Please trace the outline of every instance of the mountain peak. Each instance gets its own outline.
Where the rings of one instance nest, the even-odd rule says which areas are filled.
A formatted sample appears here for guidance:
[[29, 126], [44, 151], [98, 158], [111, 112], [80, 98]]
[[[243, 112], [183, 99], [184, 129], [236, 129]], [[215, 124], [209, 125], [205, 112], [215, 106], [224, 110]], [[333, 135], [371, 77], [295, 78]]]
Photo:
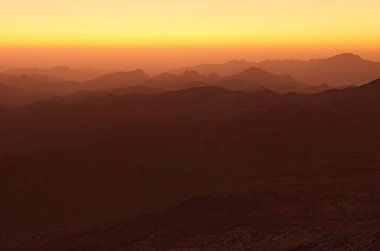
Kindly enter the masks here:
[[136, 69], [133, 71], [130, 72], [140, 73], [144, 73], [145, 75], [145, 73], [142, 69], [138, 68], [139, 69]]
[[271, 74], [262, 69], [254, 67], [251, 67], [235, 75], [269, 75]]
[[244, 71], [249, 72], [257, 72], [261, 71], [261, 72], [265, 70], [255, 67], [250, 67]]
[[348, 61], [354, 61], [363, 60], [360, 56], [352, 53], [342, 53], [344, 54], [339, 54], [334, 56], [330, 58], [331, 60]]
[[122, 71], [110, 73], [100, 77], [98, 78], [111, 77], [109, 76], [116, 77], [135, 77], [144, 78], [148, 79], [150, 77], [144, 71], [140, 69], [135, 69], [137, 70], [129, 71]]
[[86, 82], [90, 84], [91, 88], [103, 89], [118, 88], [123, 88], [141, 84], [141, 83], [150, 79], [150, 76], [146, 74], [143, 70], [139, 69], [134, 70], [126, 72], [124, 71], [109, 73], [105, 75], [99, 77], [93, 80]]

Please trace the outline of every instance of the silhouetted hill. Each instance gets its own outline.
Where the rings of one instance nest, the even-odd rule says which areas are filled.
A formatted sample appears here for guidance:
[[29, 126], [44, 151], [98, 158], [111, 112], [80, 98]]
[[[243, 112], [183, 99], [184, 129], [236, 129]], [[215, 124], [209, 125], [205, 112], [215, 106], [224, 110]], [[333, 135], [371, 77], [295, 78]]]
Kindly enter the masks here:
[[47, 76], [34, 74], [28, 75], [16, 75], [0, 73], [0, 80], [2, 83], [20, 88], [28, 89], [39, 88], [40, 85], [47, 84], [54, 84], [64, 82], [62, 79], [55, 78]]
[[146, 85], [160, 87], [169, 90], [187, 89], [193, 87], [220, 86], [227, 89], [232, 90], [250, 91], [250, 92], [259, 90], [263, 88], [272, 90], [279, 93], [294, 92], [303, 92], [309, 87], [295, 80], [288, 75], [276, 75], [257, 68], [252, 67], [234, 75], [222, 78], [215, 74], [208, 74], [210, 75], [203, 74], [193, 71], [187, 71], [180, 75], [176, 75], [171, 73], [164, 73], [157, 76], [151, 80], [144, 83]]
[[187, 71], [194, 71], [198, 72], [202, 74], [217, 74], [221, 76], [228, 76], [233, 75], [254, 66], [254, 62], [240, 61], [230, 61], [223, 64], [203, 64], [198, 66], [190, 67], [185, 67], [173, 70], [172, 72], [178, 74], [182, 74]]
[[92, 69], [73, 69], [67, 66], [57, 66], [48, 69], [38, 68], [22, 68], [10, 69], [4, 72], [8, 74], [19, 75], [32, 75], [34, 74], [39, 75], [43, 75], [63, 79], [67, 81], [75, 81], [79, 82], [88, 81], [105, 74], [103, 71]]
[[298, 96], [307, 101], [319, 106], [327, 106], [332, 109], [339, 109], [343, 106], [347, 106], [346, 109], [352, 109], [352, 112], [357, 111], [362, 108], [371, 109], [376, 109], [379, 103], [377, 100], [380, 96], [380, 79], [376, 79], [364, 85], [357, 87], [349, 87], [342, 89], [334, 89], [325, 91], [314, 95], [310, 97], [306, 96]]
[[127, 72], [123, 72], [111, 73], [97, 78], [88, 82], [84, 83], [84, 88], [93, 89], [101, 89], [106, 90], [118, 88], [124, 88], [142, 84], [145, 81], [149, 80], [150, 78], [143, 70], [137, 69], [138, 70]]
[[316, 85], [327, 84], [331, 86], [356, 85], [366, 83], [379, 76], [380, 72], [380, 63], [363, 59], [359, 56], [348, 53], [334, 56], [330, 58], [305, 61], [296, 60], [290, 61], [285, 60], [283, 61], [266, 61], [258, 63], [257, 67], [279, 74], [289, 74], [302, 82]]
[[182, 82], [188, 83], [191, 82], [206, 82], [204, 83], [214, 82], [220, 80], [220, 78], [217, 74], [203, 75], [195, 71], [186, 71], [186, 72], [179, 76], [179, 81]]
[[363, 57], [362, 59], [359, 55], [357, 55], [350, 53], [342, 53], [344, 54], [335, 55], [330, 58], [327, 59], [327, 61], [340, 62], [344, 62], [342, 63], [349, 62], [356, 62], [363, 61]]
[[76, 92], [81, 88], [78, 83], [74, 82], [67, 82], [61, 79], [51, 77], [42, 75], [18, 75], [4, 74], [0, 74], [0, 82], [9, 86], [14, 87], [25, 90], [29, 92], [40, 92], [47, 93], [53, 95], [64, 95]]
[[0, 83], [0, 104], [3, 105], [7, 105], [11, 106], [18, 105], [16, 106], [24, 105], [43, 100], [44, 100], [55, 97], [53, 95], [41, 92], [24, 90], [19, 88], [6, 85]]
[[163, 72], [165, 73], [162, 73], [158, 75], [153, 78], [154, 81], [167, 82], [174, 82], [178, 81], [179, 76], [175, 74], [171, 73]]
[[274, 91], [280, 93], [295, 92], [302, 91], [307, 88], [307, 86], [297, 81], [288, 75], [276, 75], [257, 68], [253, 67], [229, 77], [225, 77], [224, 80], [217, 84], [225, 88], [233, 90], [255, 90], [261, 88], [266, 88]]
[[174, 70], [175, 73], [181, 73], [185, 71], [196, 71], [205, 74], [217, 73], [221, 76], [227, 76], [232, 75], [252, 67], [256, 67], [275, 74], [287, 74], [293, 77], [302, 83], [315, 85], [319, 86], [325, 84], [335, 87], [339, 86], [356, 85], [364, 84], [374, 79], [380, 75], [380, 62], [366, 60], [357, 55], [349, 53], [342, 54], [333, 56], [329, 58], [321, 59], [315, 59], [307, 61], [301, 60], [268, 60], [260, 62], [232, 61], [224, 64], [202, 65]]
[[137, 94], [154, 94], [166, 92], [166, 90], [158, 89], [159, 88], [148, 87], [140, 85], [137, 86], [133, 86], [125, 88], [119, 88], [106, 91], [100, 90], [86, 90], [80, 91], [65, 98], [68, 100], [73, 99], [78, 99], [80, 100], [85, 98], [96, 97], [103, 97], [113, 95]]
[[156, 76], [143, 84], [153, 87], [169, 90], [174, 90], [185, 89], [193, 87], [200, 87], [204, 86], [213, 85], [222, 78], [215, 74], [206, 75], [193, 71], [188, 71], [178, 75], [171, 73], [163, 73]]

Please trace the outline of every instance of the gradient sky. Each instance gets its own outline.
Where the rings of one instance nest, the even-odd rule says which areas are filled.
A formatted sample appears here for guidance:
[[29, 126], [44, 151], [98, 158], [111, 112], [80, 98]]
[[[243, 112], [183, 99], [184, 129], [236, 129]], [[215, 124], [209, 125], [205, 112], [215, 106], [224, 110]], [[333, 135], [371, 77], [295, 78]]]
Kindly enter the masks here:
[[39, 54], [39, 64], [45, 65], [61, 63], [115, 67], [132, 67], [132, 65], [154, 67], [233, 59], [259, 60], [263, 58], [283, 58], [287, 57], [302, 58], [322, 56], [348, 51], [362, 54], [373, 59], [380, 59], [380, 20], [379, 16], [380, 0], [224, 0], [10, 0], [0, 2], [0, 21], [1, 25], [0, 54], [5, 62], [0, 62], [0, 66], [21, 64], [30, 65], [35, 56]]

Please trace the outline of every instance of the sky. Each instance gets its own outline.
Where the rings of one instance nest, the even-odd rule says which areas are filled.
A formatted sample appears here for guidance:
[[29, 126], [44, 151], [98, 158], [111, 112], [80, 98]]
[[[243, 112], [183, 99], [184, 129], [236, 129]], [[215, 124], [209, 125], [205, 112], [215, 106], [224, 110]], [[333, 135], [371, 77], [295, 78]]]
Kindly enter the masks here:
[[205, 62], [216, 62], [235, 59], [258, 60], [266, 59], [323, 57], [338, 53], [349, 52], [357, 53], [367, 58], [380, 60], [380, 20], [378, 12], [380, 8], [380, 0], [207, 0], [11, 0], [0, 0], [0, 67], [19, 66], [50, 66], [58, 64], [112, 68], [133, 67], [163, 68]]

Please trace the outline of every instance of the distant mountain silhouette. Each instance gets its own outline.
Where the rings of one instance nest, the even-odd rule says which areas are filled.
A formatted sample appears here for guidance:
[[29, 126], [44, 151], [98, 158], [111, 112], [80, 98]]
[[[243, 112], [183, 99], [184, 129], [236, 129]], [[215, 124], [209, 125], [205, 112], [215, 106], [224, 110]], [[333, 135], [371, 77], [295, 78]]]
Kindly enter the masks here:
[[207, 74], [216, 73], [222, 76], [226, 76], [231, 75], [252, 67], [260, 68], [269, 72], [276, 74], [288, 74], [303, 83], [315, 85], [319, 86], [325, 84], [335, 87], [338, 86], [357, 85], [366, 83], [374, 79], [380, 75], [380, 62], [376, 62], [363, 59], [360, 56], [349, 53], [345, 53], [324, 59], [315, 59], [307, 61], [301, 60], [268, 60], [260, 62], [232, 61], [224, 64], [203, 65], [175, 70], [172, 72], [180, 73], [184, 71], [196, 71], [200, 73]]
[[34, 88], [40, 84], [49, 83], [59, 83], [64, 82], [64, 80], [56, 78], [43, 75], [34, 74], [26, 75], [17, 75], [0, 73], [0, 80], [2, 83], [27, 89], [31, 89]]
[[217, 74], [212, 74], [208, 75], [204, 74], [200, 74], [194, 71], [188, 71], [179, 75], [165, 72], [158, 75], [152, 78], [148, 81], [144, 83], [144, 85], [169, 90], [176, 90], [189, 88], [194, 87], [199, 87], [203, 86], [212, 85], [221, 79]]
[[38, 68], [22, 68], [10, 69], [4, 72], [8, 74], [21, 75], [33, 75], [31, 74], [44, 75], [59, 78], [68, 81], [75, 81], [79, 82], [88, 81], [105, 74], [105, 72], [103, 71], [92, 69], [73, 69], [67, 66], [56, 66], [48, 69]]
[[162, 73], [152, 78], [154, 79], [151, 79], [155, 81], [166, 82], [174, 82], [178, 81], [179, 77], [179, 76], [173, 73], [163, 72], [165, 73]]
[[342, 53], [344, 54], [335, 55], [330, 58], [326, 59], [330, 61], [341, 62], [347, 62], [351, 61], [354, 62], [363, 61], [363, 57], [362, 59], [359, 55], [357, 55], [350, 53]]
[[33, 74], [31, 75], [18, 75], [6, 74], [2, 73], [0, 76], [0, 83], [2, 83], [9, 86], [14, 87], [25, 90], [31, 92], [39, 92], [50, 93], [56, 95], [62, 95], [74, 92], [78, 90], [79, 86], [76, 82], [67, 82], [61, 79], [53, 77], [42, 75]]
[[350, 87], [342, 89], [338, 89], [330, 90], [323, 92], [315, 94], [313, 99], [309, 99], [309, 101], [319, 105], [328, 105], [329, 109], [345, 109], [352, 112], [360, 112], [360, 108], [364, 112], [369, 110], [373, 112], [380, 107], [380, 103], [377, 101], [380, 97], [380, 78], [358, 87]]
[[354, 85], [366, 83], [379, 76], [380, 72], [380, 62], [374, 62], [362, 59], [361, 57], [350, 53], [346, 53], [344, 54], [338, 55], [325, 59], [318, 59], [307, 61], [265, 61], [257, 64], [257, 66], [268, 71], [280, 74], [286, 73], [291, 75], [303, 82], [313, 84], [315, 85], [326, 84], [333, 86]]
[[35, 102], [44, 100], [49, 99], [54, 97], [54, 95], [46, 93], [35, 91], [30, 91], [19, 88], [6, 85], [0, 83], [0, 104], [3, 105], [13, 106], [15, 105], [17, 106], [29, 104]]
[[101, 89], [106, 90], [118, 88], [124, 88], [142, 84], [144, 82], [150, 79], [150, 76], [146, 74], [143, 70], [139, 69], [133, 71], [127, 72], [122, 72], [110, 73], [99, 77], [93, 80], [83, 83], [83, 89], [87, 88], [92, 89]]
[[187, 71], [180, 75], [178, 80], [181, 82], [189, 83], [192, 82], [204, 82], [206, 83], [215, 82], [221, 79], [220, 78], [217, 74], [204, 75], [199, 73], [195, 71]]
[[217, 74], [221, 76], [230, 76], [254, 66], [254, 63], [245, 61], [230, 61], [224, 64], [203, 64], [198, 66], [190, 67], [185, 67], [173, 70], [172, 72], [178, 74], [182, 74], [187, 71], [196, 71], [202, 74]]
[[169, 90], [187, 89], [193, 87], [219, 86], [231, 90], [252, 91], [256, 91], [260, 89], [268, 89], [280, 93], [303, 91], [307, 86], [299, 82], [287, 75], [276, 75], [257, 68], [252, 67], [248, 69], [231, 76], [221, 78], [218, 74], [201, 74], [195, 71], [187, 71], [179, 75], [171, 73], [164, 73], [159, 75], [144, 83], [145, 85], [154, 86]]
[[229, 77], [225, 77], [223, 81], [219, 82], [218, 85], [231, 90], [256, 90], [261, 88], [265, 88], [280, 93], [295, 92], [302, 91], [307, 88], [307, 86], [299, 82], [288, 75], [276, 75], [254, 67], [250, 67], [250, 68], [246, 70]]

